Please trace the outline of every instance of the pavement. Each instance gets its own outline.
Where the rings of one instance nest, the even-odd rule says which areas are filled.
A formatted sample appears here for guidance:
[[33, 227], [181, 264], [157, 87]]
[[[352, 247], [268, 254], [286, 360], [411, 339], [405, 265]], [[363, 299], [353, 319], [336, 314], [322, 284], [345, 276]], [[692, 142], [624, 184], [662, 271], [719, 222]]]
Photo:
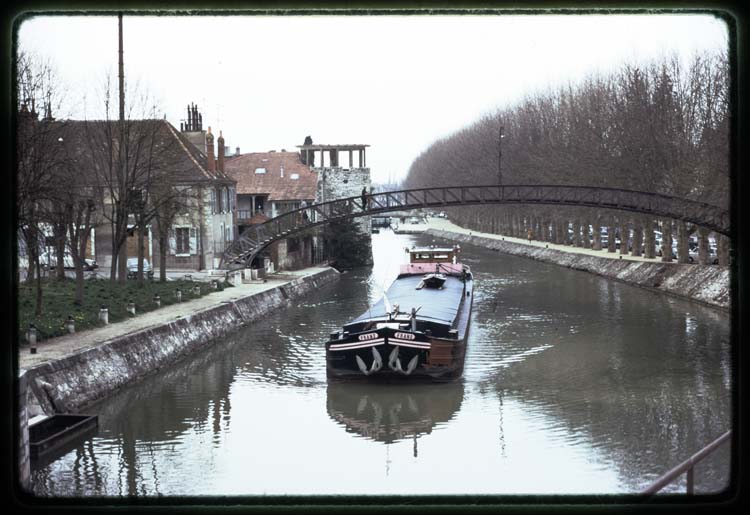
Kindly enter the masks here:
[[[529, 246], [553, 249], [564, 252], [589, 255], [605, 258], [654, 263], [661, 262], [661, 257], [648, 258], [626, 254], [621, 255], [619, 249], [613, 253], [608, 252], [606, 247], [602, 250], [594, 250], [589, 248], [577, 247], [572, 246], [519, 238], [496, 234], [486, 233], [464, 228], [454, 224], [447, 219], [439, 218], [428, 218], [428, 228], [486, 238], [506, 241]], [[675, 263], [678, 261], [674, 260], [670, 263]]]
[[[156, 310], [137, 315], [133, 318], [115, 323], [99, 328], [95, 328], [41, 341], [37, 345], [37, 354], [31, 354], [27, 345], [20, 346], [19, 356], [19, 370], [26, 369], [42, 363], [62, 358], [85, 349], [94, 347], [113, 338], [141, 330], [153, 326], [161, 325], [190, 314], [224, 303], [247, 297], [281, 286], [299, 278], [319, 273], [328, 268], [316, 266], [294, 271], [287, 271], [268, 275], [266, 282], [260, 280], [248, 282], [181, 303], [162, 307]], [[200, 280], [198, 273], [192, 272], [193, 280]], [[182, 271], [179, 276], [184, 276], [186, 272]]]

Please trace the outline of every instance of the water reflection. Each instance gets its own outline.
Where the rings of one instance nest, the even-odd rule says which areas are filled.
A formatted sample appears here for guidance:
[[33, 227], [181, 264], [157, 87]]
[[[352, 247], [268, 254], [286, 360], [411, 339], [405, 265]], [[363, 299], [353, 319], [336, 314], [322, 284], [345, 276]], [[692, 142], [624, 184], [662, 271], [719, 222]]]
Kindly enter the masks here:
[[456, 383], [442, 384], [383, 385], [360, 383], [352, 384], [333, 382], [328, 384], [326, 408], [331, 419], [344, 426], [347, 431], [369, 439], [384, 443], [390, 443], [431, 433], [434, 428], [451, 420], [459, 410], [464, 396], [464, 383], [460, 381]]
[[[269, 494], [374, 494], [611, 493], [636, 491], [722, 433], [731, 425], [732, 360], [727, 316], [714, 310], [579, 272], [466, 245], [461, 259], [471, 265], [476, 277], [475, 301], [463, 380], [448, 384], [382, 385], [327, 383], [323, 345], [328, 335], [379, 299], [405, 257], [404, 246], [431, 243], [429, 236], [397, 236], [385, 230], [373, 238], [375, 267], [342, 274], [341, 279], [233, 334], [207, 349], [116, 395], [91, 410], [99, 415], [99, 433], [57, 460], [32, 472], [35, 493], [50, 496], [258, 495]], [[696, 468], [697, 491], [718, 491], [728, 483], [729, 446]], [[669, 490], [685, 491], [683, 479]]]

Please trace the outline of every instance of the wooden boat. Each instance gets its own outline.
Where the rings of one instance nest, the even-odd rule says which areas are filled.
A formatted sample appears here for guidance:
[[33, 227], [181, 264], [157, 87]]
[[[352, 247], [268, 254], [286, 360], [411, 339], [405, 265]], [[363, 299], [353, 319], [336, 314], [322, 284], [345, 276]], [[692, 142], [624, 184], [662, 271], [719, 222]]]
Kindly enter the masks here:
[[49, 461], [52, 456], [59, 456], [84, 439], [96, 433], [98, 426], [98, 416], [82, 414], [56, 414], [28, 426], [29, 436], [30, 459], [36, 461]]
[[462, 375], [473, 300], [473, 276], [468, 266], [457, 263], [456, 258], [460, 248], [456, 246], [451, 248], [424, 247], [407, 249], [410, 255], [410, 263], [401, 266], [399, 274], [378, 303], [331, 335], [326, 345], [327, 375], [332, 378], [368, 378], [376, 380], [394, 380], [419, 377], [436, 381], [452, 380]]

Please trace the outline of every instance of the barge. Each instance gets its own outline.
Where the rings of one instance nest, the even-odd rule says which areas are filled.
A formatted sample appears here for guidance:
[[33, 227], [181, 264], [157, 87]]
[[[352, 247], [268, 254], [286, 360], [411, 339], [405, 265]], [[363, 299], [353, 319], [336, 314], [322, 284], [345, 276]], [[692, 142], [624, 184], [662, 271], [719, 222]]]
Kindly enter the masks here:
[[399, 273], [380, 301], [356, 318], [343, 326], [341, 330], [331, 334], [325, 345], [328, 378], [340, 379], [367, 378], [375, 380], [398, 380], [406, 378], [421, 378], [433, 381], [447, 381], [460, 377], [463, 372], [473, 299], [473, 277], [469, 267], [456, 261], [461, 247], [455, 246], [450, 248], [427, 247], [406, 249], [410, 256], [409, 264], [401, 265]]

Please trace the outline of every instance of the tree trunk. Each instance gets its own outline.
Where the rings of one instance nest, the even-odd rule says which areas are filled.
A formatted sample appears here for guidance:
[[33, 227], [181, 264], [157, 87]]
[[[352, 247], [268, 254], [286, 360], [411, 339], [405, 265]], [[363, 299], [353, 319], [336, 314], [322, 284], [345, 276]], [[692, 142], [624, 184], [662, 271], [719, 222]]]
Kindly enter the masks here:
[[689, 262], [689, 255], [688, 232], [686, 224], [684, 221], [677, 221], [677, 263], [685, 264]]
[[662, 262], [672, 262], [672, 226], [671, 220], [664, 220], [662, 226], [661, 259]]
[[621, 218], [620, 227], [620, 241], [621, 239], [620, 248], [620, 255], [627, 255], [629, 251], [630, 233], [629, 222], [627, 218]]
[[601, 238], [601, 226], [600, 217], [595, 214], [592, 225], [593, 233], [593, 242], [592, 249], [598, 251], [602, 249]]
[[615, 253], [617, 249], [616, 248], [616, 243], [615, 238], [616, 240], [615, 227], [615, 218], [612, 216], [610, 216], [608, 222], [608, 244], [607, 251], [610, 253]]
[[162, 231], [160, 226], [159, 231], [159, 248], [160, 266], [159, 264], [160, 273], [159, 278], [160, 282], [166, 282], [167, 256], [167, 251], [168, 239], [166, 231]]
[[633, 233], [631, 255], [639, 257], [642, 255], [643, 237], [643, 231], [642, 220], [640, 217], [636, 217], [633, 222]]
[[645, 225], [643, 234], [644, 246], [644, 257], [652, 259], [656, 257], [655, 242], [655, 236], [653, 226], [653, 220], [647, 217]]
[[582, 221], [581, 229], [582, 233], [581, 234], [581, 246], [586, 249], [591, 249], [591, 242], [589, 228], [589, 223], [588, 217], [584, 217]]
[[125, 284], [127, 277], [127, 256], [128, 258], [127, 249], [127, 242], [126, 237], [121, 244], [118, 255], [118, 282], [121, 284]]
[[709, 230], [703, 227], [698, 227], [698, 260], [699, 264], [704, 265], [709, 265], [709, 249], [708, 238]]
[[143, 284], [144, 274], [144, 260], [145, 256], [144, 239], [144, 233], [143, 229], [139, 228], [138, 233], [137, 239], [138, 249], [138, 264], [137, 279], [139, 284]]
[[56, 264], [55, 271], [56, 269], [56, 280], [61, 281], [65, 279], [65, 265], [64, 261], [65, 251], [65, 225], [61, 226], [60, 224], [55, 224], [54, 230], [55, 242]]
[[718, 264], [722, 266], [728, 266], [730, 261], [729, 256], [729, 237], [722, 235], [717, 235], [717, 252]]
[[35, 261], [36, 271], [36, 291], [35, 316], [42, 316], [42, 295], [41, 274], [40, 265], [38, 257]]

